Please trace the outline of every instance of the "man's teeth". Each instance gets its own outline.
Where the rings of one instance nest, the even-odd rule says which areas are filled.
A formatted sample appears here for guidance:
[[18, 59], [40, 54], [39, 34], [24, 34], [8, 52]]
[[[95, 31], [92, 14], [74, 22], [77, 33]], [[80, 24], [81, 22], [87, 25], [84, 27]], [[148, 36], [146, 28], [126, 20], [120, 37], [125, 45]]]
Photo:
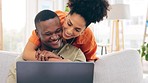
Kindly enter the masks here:
[[52, 41], [52, 43], [57, 43], [58, 41], [57, 39], [56, 41]]

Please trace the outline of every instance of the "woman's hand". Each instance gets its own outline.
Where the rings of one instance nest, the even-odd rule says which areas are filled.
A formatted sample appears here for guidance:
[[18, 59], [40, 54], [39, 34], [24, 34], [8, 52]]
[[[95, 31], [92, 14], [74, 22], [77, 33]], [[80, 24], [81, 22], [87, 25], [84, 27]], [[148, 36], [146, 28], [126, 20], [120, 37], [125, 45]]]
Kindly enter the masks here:
[[42, 61], [48, 61], [50, 58], [61, 59], [61, 57], [49, 51], [43, 50], [44, 51], [37, 50], [35, 56], [37, 59], [37, 60]]
[[53, 58], [49, 58], [48, 61], [53, 62], [72, 62], [72, 61], [68, 59], [64, 59], [60, 58], [62, 59]]

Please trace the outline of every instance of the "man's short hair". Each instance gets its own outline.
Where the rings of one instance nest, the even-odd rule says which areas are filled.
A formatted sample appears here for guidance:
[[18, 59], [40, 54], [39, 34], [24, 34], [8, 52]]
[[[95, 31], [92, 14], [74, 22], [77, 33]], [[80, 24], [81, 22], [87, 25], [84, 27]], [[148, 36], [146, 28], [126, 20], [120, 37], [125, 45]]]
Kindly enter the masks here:
[[36, 24], [42, 21], [45, 21], [59, 16], [54, 12], [50, 10], [43, 10], [39, 12], [36, 16], [34, 22], [35, 22], [35, 26], [37, 29], [37, 25]]

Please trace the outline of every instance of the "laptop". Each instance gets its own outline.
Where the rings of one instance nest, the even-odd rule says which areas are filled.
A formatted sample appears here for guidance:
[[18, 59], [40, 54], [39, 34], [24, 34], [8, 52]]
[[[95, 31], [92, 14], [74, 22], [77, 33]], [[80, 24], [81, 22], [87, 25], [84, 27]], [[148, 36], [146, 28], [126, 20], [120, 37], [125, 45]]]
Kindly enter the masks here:
[[20, 61], [16, 63], [16, 69], [17, 79], [17, 83], [93, 83], [94, 64], [95, 63], [87, 62], [55, 62], [39, 61], [35, 61], [37, 62], [31, 61]]

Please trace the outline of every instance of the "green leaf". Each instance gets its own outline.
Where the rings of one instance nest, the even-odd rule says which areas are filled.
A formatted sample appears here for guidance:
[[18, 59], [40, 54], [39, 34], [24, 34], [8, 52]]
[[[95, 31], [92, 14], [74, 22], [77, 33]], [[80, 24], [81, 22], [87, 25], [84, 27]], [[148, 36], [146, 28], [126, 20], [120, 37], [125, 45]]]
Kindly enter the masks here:
[[145, 60], [148, 61], [148, 54], [145, 55]]
[[148, 47], [145, 47], [145, 51], [147, 55], [148, 53]]
[[148, 42], [146, 45], [147, 49], [148, 47]]
[[70, 9], [67, 5], [65, 8], [66, 13], [67, 12], [71, 11], [70, 10]]
[[141, 53], [140, 49], [136, 50], [140, 53]]
[[141, 55], [141, 57], [145, 56], [145, 52], [142, 52]]
[[147, 62], [148, 60], [148, 43], [144, 43], [141, 47], [141, 49], [138, 49], [139, 54], [140, 52], [141, 57], [144, 57]]
[[145, 51], [146, 50], [144, 45], [142, 45], [142, 51]]

